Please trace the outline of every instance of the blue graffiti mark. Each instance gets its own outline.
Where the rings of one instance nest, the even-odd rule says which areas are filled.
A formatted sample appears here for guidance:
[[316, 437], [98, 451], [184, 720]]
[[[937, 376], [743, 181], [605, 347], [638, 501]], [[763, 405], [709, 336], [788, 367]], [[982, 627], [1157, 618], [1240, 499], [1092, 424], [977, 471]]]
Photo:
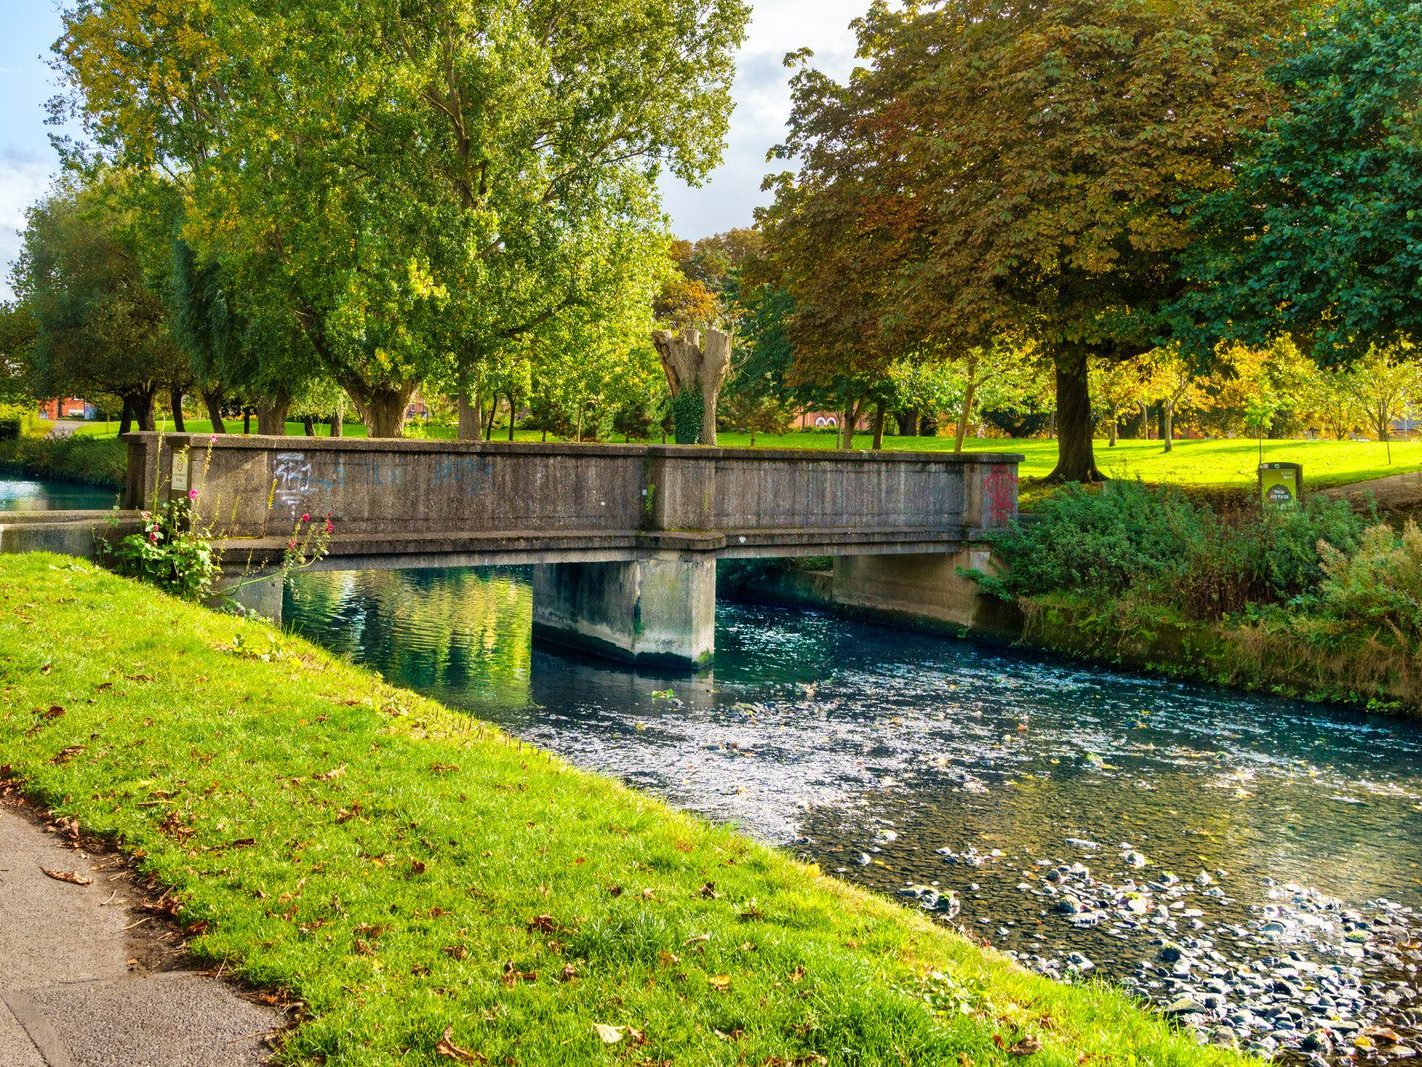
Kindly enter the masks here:
[[492, 478], [494, 466], [492, 460], [487, 457], [471, 456], [456, 456], [442, 458], [435, 461], [431, 474], [431, 484], [436, 487], [454, 485], [468, 486], [474, 488], [484, 485]]

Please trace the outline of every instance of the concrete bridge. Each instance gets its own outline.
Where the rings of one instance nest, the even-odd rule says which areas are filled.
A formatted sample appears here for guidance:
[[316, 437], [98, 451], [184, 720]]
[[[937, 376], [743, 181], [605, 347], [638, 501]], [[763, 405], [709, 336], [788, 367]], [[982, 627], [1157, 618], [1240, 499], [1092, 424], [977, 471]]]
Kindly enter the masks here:
[[[168, 497], [192, 498], [195, 522], [215, 530], [227, 574], [273, 574], [299, 517], [331, 518], [335, 528], [328, 555], [315, 566], [330, 570], [532, 563], [536, 628], [542, 635], [627, 660], [685, 667], [705, 664], [713, 654], [716, 559], [829, 555], [835, 559], [832, 599], [845, 605], [906, 613], [958, 625], [971, 625], [978, 608], [977, 587], [957, 574], [957, 567], [986, 565], [985, 533], [1008, 523], [1017, 511], [1017, 455], [726, 449], [699, 447], [482, 443], [141, 433], [130, 435], [125, 507], [135, 509]], [[245, 585], [238, 594], [250, 607], [279, 620], [282, 602], [279, 577]]]

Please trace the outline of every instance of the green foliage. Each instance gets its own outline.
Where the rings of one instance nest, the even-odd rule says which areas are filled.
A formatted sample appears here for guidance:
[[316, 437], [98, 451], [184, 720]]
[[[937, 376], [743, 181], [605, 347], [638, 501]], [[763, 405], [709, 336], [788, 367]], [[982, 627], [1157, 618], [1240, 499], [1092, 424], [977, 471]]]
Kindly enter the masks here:
[[1044, 499], [1027, 521], [1019, 521], [992, 541], [1006, 567], [1005, 574], [979, 578], [986, 587], [1006, 599], [1059, 591], [1080, 591], [1112, 596], [1138, 583], [1181, 572], [1189, 552], [1202, 535], [1202, 510], [1173, 489], [1157, 490], [1131, 481], [1112, 481], [1097, 492], [1073, 485]]
[[1422, 337], [1422, 304], [1416, 297], [1422, 258], [1422, 151], [1417, 102], [1422, 91], [1422, 5], [1413, 0], [1345, 0], [1315, 7], [1307, 32], [1285, 40], [1283, 57], [1271, 74], [1287, 105], [1253, 140], [1234, 170], [1235, 183], [1205, 200], [1195, 216], [1196, 239], [1187, 255], [1186, 274], [1202, 288], [1186, 296], [1179, 308], [1182, 326], [1201, 350], [1211, 350], [1220, 336], [1259, 341], [1289, 331], [1306, 340], [1324, 364], [1361, 357], [1373, 344], [1385, 345], [1409, 335]]
[[1159, 601], [1175, 605], [1193, 617], [1213, 619], [1265, 605], [1297, 603], [1314, 594], [1324, 576], [1324, 551], [1353, 551], [1368, 520], [1354, 512], [1347, 502], [1312, 495], [1298, 508], [1280, 509], [1255, 507], [1221, 517], [1207, 510], [1201, 513], [1201, 536], [1191, 544], [1185, 567], [1167, 584], [1159, 584], [1149, 592]]
[[728, 118], [733, 57], [749, 16], [743, 0], [581, 0], [557, 4], [439, 0], [418, 4], [363, 4], [318, 0], [272, 11], [262, 0], [224, 0], [196, 7], [181, 0], [80, 5], [69, 11], [58, 52], [97, 150], [115, 163], [145, 174], [161, 167], [183, 175], [183, 239], [241, 281], [255, 265], [261, 300], [291, 311], [326, 372], [348, 391], [374, 436], [398, 435], [409, 398], [423, 381], [453, 393], [475, 391], [488, 363], [528, 357], [530, 344], [559, 341], [570, 318], [589, 331], [619, 332], [629, 294], [648, 311], [667, 259], [656, 181], [664, 170], [695, 182], [718, 163]]
[[1400, 535], [1384, 523], [1368, 527], [1353, 551], [1322, 545], [1322, 568], [1326, 575], [1319, 589], [1319, 606], [1324, 613], [1334, 618], [1388, 629], [1411, 647], [1422, 638], [1422, 530], [1409, 519]]
[[[104, 543], [100, 558], [118, 574], [137, 579], [185, 600], [201, 602], [210, 594], [221, 573], [220, 563], [214, 551], [209, 533], [193, 527], [189, 502], [185, 500], [171, 500], [152, 511], [143, 511], [141, 530]], [[117, 527], [118, 519], [116, 510], [110, 525]]]
[[698, 389], [686, 388], [671, 398], [671, 411], [676, 444], [696, 444], [700, 440], [704, 411], [702, 397]]
[[1222, 515], [1205, 505], [1192, 503], [1175, 490], [1117, 481], [1094, 493], [1074, 486], [1044, 498], [1030, 517], [994, 540], [1007, 573], [977, 579], [1003, 598], [1073, 592], [1108, 599], [1126, 593], [1201, 618], [1216, 619], [1249, 609], [1300, 602], [1315, 594], [1324, 576], [1324, 551], [1350, 553], [1357, 545], [1368, 519], [1356, 514], [1347, 503], [1312, 495], [1302, 507], [1290, 509], [1252, 507]]
[[187, 375], [186, 359], [171, 335], [164, 301], [149, 288], [144, 268], [144, 222], [133, 203], [131, 185], [112, 173], [102, 173], [87, 184], [63, 187], [30, 209], [21, 253], [14, 269], [14, 285], [33, 322], [33, 338], [26, 347], [27, 385], [33, 394], [53, 396], [107, 394], [121, 396], [132, 404], [143, 428], [151, 428], [153, 395]]
[[0, 462], [14, 466], [31, 476], [88, 484], [118, 490], [123, 486], [127, 467], [127, 446], [116, 437], [101, 437], [76, 433], [71, 435], [40, 438], [24, 437], [6, 444], [0, 454]]

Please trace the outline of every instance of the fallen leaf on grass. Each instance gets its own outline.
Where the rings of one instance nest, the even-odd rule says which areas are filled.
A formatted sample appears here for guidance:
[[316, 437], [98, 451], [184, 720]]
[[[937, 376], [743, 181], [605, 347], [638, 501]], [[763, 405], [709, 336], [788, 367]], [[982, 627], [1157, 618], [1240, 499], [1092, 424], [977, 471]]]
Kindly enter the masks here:
[[75, 872], [49, 869], [41, 866], [40, 870], [47, 876], [52, 879], [80, 886], [87, 886], [92, 884], [92, 879], [80, 875]]
[[1027, 1056], [1034, 1055], [1042, 1050], [1042, 1041], [1033, 1034], [1027, 1034], [1006, 1050], [1008, 1054], [1014, 1056]]
[[708, 979], [709, 984], [719, 992], [726, 992], [730, 987], [732, 978], [728, 975], [722, 974], [710, 976]]
[[476, 1052], [459, 1047], [452, 1041], [452, 1026], [446, 1027], [440, 1040], [436, 1046], [436, 1052], [441, 1056], [462, 1063], [469, 1063], [488, 1064], [489, 1062], [484, 1056]]
[[602, 1023], [594, 1023], [593, 1027], [597, 1035], [603, 1043], [611, 1045], [620, 1042], [624, 1035], [624, 1028]]
[[346, 772], [346, 764], [341, 765], [326, 772], [318, 774], [314, 776], [316, 780], [325, 781], [330, 781], [343, 776]]
[[51, 758], [50, 763], [57, 766], [63, 765], [75, 756], [81, 753], [85, 750], [86, 746], [82, 745], [69, 746], [59, 751], [56, 755]]

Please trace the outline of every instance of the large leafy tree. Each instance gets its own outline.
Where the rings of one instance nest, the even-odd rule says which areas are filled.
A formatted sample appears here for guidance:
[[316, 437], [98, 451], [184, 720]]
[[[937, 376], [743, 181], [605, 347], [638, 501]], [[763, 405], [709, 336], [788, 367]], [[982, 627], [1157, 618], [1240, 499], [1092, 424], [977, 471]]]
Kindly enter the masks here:
[[149, 287], [143, 264], [145, 220], [136, 216], [122, 186], [110, 175], [102, 175], [92, 184], [61, 187], [29, 210], [22, 249], [13, 271], [13, 286], [33, 325], [33, 335], [25, 351], [30, 389], [37, 395], [116, 396], [123, 404], [123, 430], [134, 420], [142, 430], [154, 429], [154, 399], [160, 392], [188, 380], [188, 364], [169, 329], [168, 311], [161, 296]]
[[662, 269], [657, 257], [626, 257], [627, 234], [661, 230], [654, 180], [664, 166], [693, 181], [717, 162], [728, 115], [732, 53], [743, 36], [747, 10], [742, 0], [429, 0], [425, 2], [320, 0], [294, 5], [268, 0], [86, 0], [73, 12], [59, 49], [95, 142], [104, 153], [135, 167], [168, 166], [187, 193], [185, 236], [206, 261], [275, 256], [292, 310], [324, 369], [348, 391], [375, 434], [399, 433], [408, 400], [421, 381], [435, 377], [467, 392], [477, 389], [485, 364], [529, 347], [530, 337], [568, 313], [585, 320], [607, 306], [616, 319], [626, 292]]
[[[896, 8], [877, 2], [857, 26], [863, 66], [842, 86], [809, 69], [797, 75], [791, 131], [784, 152], [802, 159], [799, 175], [781, 178], [774, 214], [797, 268], [789, 284], [801, 309], [842, 329], [841, 347], [861, 343], [871, 362], [900, 350], [963, 353], [1011, 332], [1025, 336], [1050, 355], [1055, 368], [1060, 455], [1055, 480], [1095, 480], [1088, 370], [1093, 361], [1128, 358], [1152, 349], [1166, 331], [1165, 309], [1179, 292], [1179, 259], [1191, 237], [1180, 205], [1229, 182], [1229, 165], [1242, 133], [1263, 124], [1275, 96], [1263, 73], [1269, 36], [1288, 27], [1289, 0], [1050, 0], [960, 0]], [[840, 312], [832, 298], [848, 290]], [[814, 255], [827, 267], [807, 267]]]
[[1202, 238], [1190, 256], [1189, 269], [1201, 287], [1183, 302], [1184, 317], [1195, 325], [1201, 347], [1222, 335], [1258, 344], [1290, 332], [1325, 365], [1362, 358], [1375, 345], [1387, 346], [1422, 333], [1422, 4], [1415, 0], [1344, 0], [1321, 8], [1305, 34], [1290, 42], [1271, 75], [1288, 104], [1252, 141], [1236, 169], [1236, 183], [1208, 199], [1195, 217]]

